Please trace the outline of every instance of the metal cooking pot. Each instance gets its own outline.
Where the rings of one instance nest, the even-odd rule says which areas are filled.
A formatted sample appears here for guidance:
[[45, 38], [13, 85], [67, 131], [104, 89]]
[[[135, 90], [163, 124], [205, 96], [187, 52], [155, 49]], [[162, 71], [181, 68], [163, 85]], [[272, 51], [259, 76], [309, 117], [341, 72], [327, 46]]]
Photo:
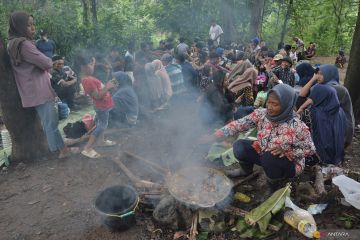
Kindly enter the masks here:
[[193, 209], [204, 208], [214, 208], [212, 207], [222, 208], [229, 204], [232, 199], [232, 193], [233, 182], [223, 173], [215, 169], [204, 167], [192, 167], [190, 168], [183, 168], [171, 175], [166, 182], [168, 190], [173, 197], [180, 202]]

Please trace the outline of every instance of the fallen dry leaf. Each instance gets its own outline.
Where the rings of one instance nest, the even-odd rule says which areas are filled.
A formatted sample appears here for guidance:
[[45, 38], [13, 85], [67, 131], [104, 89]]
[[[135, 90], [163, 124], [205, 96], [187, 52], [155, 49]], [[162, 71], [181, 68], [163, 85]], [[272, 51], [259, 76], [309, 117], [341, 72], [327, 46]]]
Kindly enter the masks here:
[[173, 239], [174, 240], [176, 240], [182, 237], [186, 237], [187, 233], [183, 231], [178, 231], [176, 232], [175, 233]]

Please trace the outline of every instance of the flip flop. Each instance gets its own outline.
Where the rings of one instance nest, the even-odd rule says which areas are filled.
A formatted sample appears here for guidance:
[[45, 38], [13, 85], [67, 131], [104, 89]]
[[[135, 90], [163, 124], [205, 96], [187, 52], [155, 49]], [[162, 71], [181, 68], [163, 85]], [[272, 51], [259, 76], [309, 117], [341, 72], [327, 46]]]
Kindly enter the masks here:
[[93, 149], [92, 149], [88, 151], [84, 150], [81, 152], [81, 154], [87, 157], [94, 159], [101, 157], [100, 154], [99, 154]]
[[116, 142], [109, 140], [105, 140], [100, 144], [98, 145], [100, 146], [104, 146], [102, 147], [107, 146], [113, 146], [117, 144]]

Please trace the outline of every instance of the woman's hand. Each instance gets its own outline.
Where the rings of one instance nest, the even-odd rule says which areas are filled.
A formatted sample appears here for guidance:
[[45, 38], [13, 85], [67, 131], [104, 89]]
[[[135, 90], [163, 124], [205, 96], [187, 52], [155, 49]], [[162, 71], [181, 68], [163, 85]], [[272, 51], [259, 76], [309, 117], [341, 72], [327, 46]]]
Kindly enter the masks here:
[[304, 108], [302, 107], [300, 107], [297, 111], [296, 113], [299, 115], [300, 115], [304, 112]]
[[276, 155], [274, 156], [279, 156], [280, 158], [285, 157], [285, 150], [283, 150], [280, 146], [276, 146], [270, 149], [271, 154]]

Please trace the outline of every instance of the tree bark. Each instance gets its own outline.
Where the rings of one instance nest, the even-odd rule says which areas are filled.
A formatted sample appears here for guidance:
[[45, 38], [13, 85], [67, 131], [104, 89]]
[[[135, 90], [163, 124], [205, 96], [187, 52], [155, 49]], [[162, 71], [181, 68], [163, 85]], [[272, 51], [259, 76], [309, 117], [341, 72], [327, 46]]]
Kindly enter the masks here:
[[92, 20], [94, 25], [98, 24], [97, 23], [97, 0], [91, 0], [91, 4]]
[[223, 43], [230, 43], [230, 42], [235, 40], [235, 36], [237, 35], [237, 31], [235, 27], [235, 20], [234, 13], [234, 9], [232, 8], [233, 2], [232, 0], [223, 0], [225, 1], [221, 1], [222, 6], [223, 26], [224, 33], [223, 38]]
[[360, 83], [359, 79], [360, 73], [360, 66], [359, 68], [360, 62], [360, 4], [359, 2], [357, 20], [355, 29], [353, 37], [352, 45], [349, 59], [347, 72], [345, 82], [345, 86], [349, 91], [353, 105], [354, 113], [356, 121], [358, 123], [360, 119]]
[[339, 40], [339, 36], [342, 29], [342, 23], [343, 9], [343, 1], [341, 0], [340, 1], [338, 6], [334, 1], [333, 4], [333, 9], [334, 15], [335, 15], [337, 20], [334, 37], [334, 41], [332, 49], [332, 52], [339, 47], [339, 42], [341, 43], [340, 45], [342, 45], [342, 40], [342, 36], [340, 36], [340, 41]]
[[82, 0], [83, 8], [83, 22], [85, 26], [89, 26], [90, 22], [89, 21], [89, 7], [88, 0]]
[[292, 9], [293, 1], [294, 0], [290, 0], [288, 6], [284, 21], [280, 38], [280, 43], [283, 43], [284, 41], [285, 35], [287, 31], [287, 27], [288, 21], [290, 18]]
[[0, 35], [0, 102], [3, 121], [10, 134], [12, 143], [12, 152], [11, 157], [12, 161], [17, 162], [21, 161], [25, 162], [37, 159], [49, 153], [47, 143], [41, 125], [34, 108], [24, 108], [22, 107], [20, 98], [15, 81], [10, 63], [10, 60], [6, 50], [3, 39]]
[[261, 22], [264, 4], [264, 1], [266, 0], [254, 0], [252, 3], [252, 9], [250, 23], [250, 36], [253, 37], [258, 37], [260, 34], [259, 29]]

